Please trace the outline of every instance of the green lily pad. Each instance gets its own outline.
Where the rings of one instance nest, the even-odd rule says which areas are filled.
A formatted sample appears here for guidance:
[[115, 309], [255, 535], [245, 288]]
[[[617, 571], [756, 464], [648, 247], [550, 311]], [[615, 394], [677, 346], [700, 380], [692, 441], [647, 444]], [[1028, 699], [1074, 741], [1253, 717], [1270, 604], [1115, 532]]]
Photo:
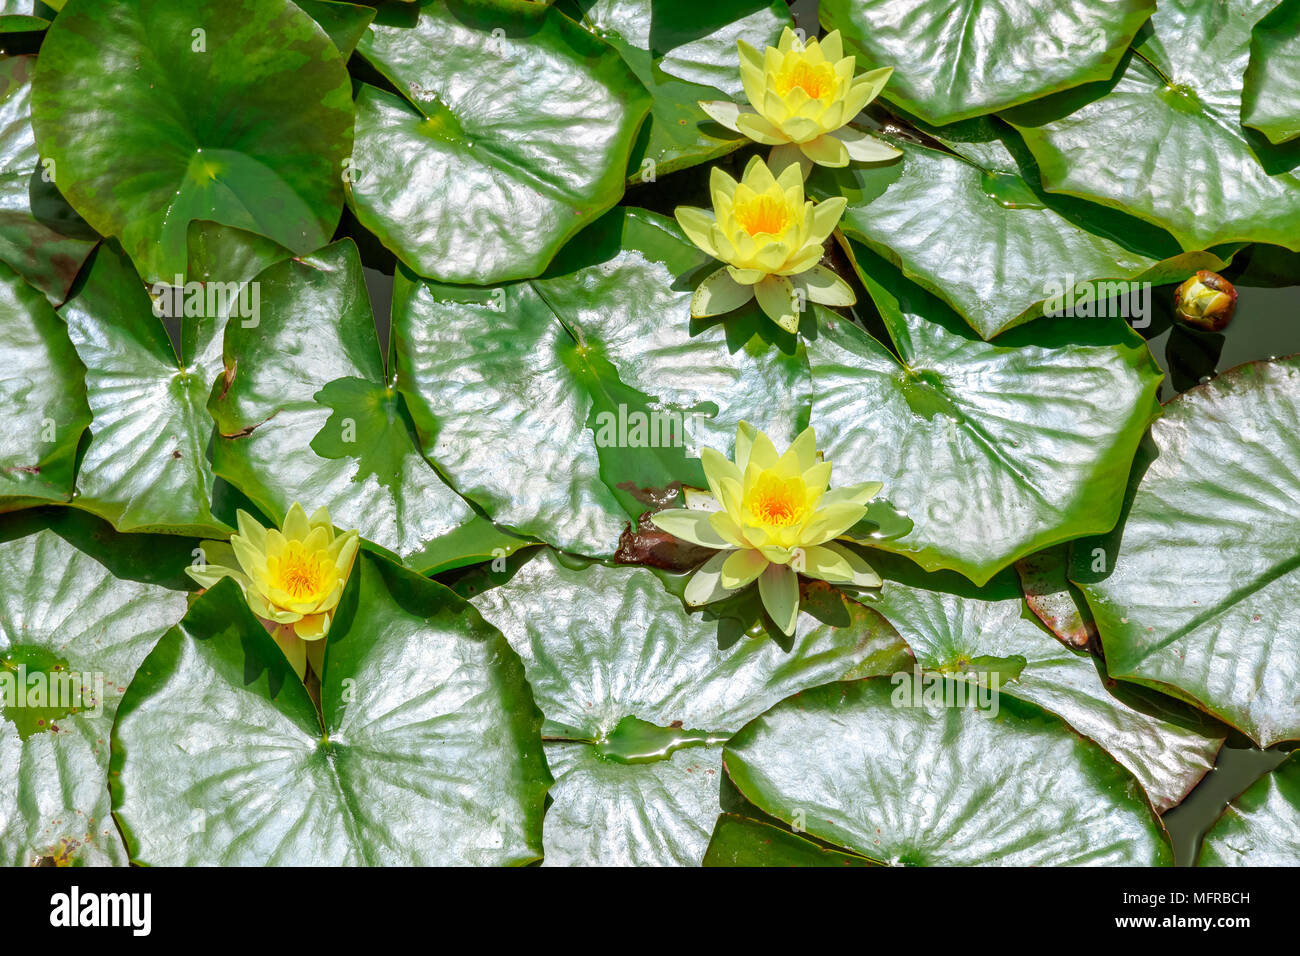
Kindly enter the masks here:
[[1161, 377], [1142, 339], [1122, 323], [1049, 318], [991, 343], [982, 341], [948, 308], [863, 247], [852, 246], [860, 273], [894, 341], [896, 355], [852, 323], [825, 321], [806, 346], [813, 379], [812, 423], [823, 451], [843, 483], [882, 480], [885, 496], [915, 522], [909, 533], [874, 546], [907, 555], [927, 569], [953, 568], [980, 585], [1012, 562], [1052, 544], [1111, 528], [1118, 515], [1131, 461], [1147, 425], [1159, 409], [1155, 397]]
[[1075, 542], [1071, 577], [1084, 592], [1096, 621], [1111, 674], [1180, 696], [1242, 731], [1261, 746], [1300, 738], [1300, 702], [1295, 691], [1300, 679], [1300, 518], [1293, 504], [1300, 492], [1300, 357], [1242, 365], [1169, 401], [1135, 464], [1123, 518], [1106, 537]]
[[1250, 60], [1245, 73], [1242, 102], [1242, 123], [1264, 133], [1271, 143], [1278, 144], [1300, 137], [1300, 73], [1295, 68], [1300, 59], [1300, 1], [1284, 0], [1255, 25], [1252, 38]]
[[[990, 339], [1006, 330], [1078, 301], [1072, 317], [1090, 324], [1119, 315], [1140, 328], [1151, 323], [1150, 284], [1141, 299], [1141, 284], [1180, 281], [1199, 269], [1221, 270], [1226, 261], [1211, 253], [1185, 254], [1171, 236], [1132, 217], [1066, 197], [1052, 196], [1042, 191], [1034, 166], [1013, 131], [987, 121], [982, 138], [962, 149], [978, 161], [907, 143], [895, 143], [905, 155], [892, 164], [857, 164], [837, 170], [819, 168], [808, 184], [810, 194], [820, 199], [842, 194], [849, 202], [840, 229], [901, 268], [904, 274], [948, 303], [984, 338]], [[1082, 301], [1085, 290], [1095, 303], [1085, 313]], [[1077, 289], [1075, 298], [1062, 298]]]
[[227, 324], [222, 371], [210, 377], [209, 411], [219, 430], [213, 449], [213, 470], [250, 498], [266, 515], [279, 523], [295, 500], [309, 509], [327, 505], [337, 527], [358, 529], [362, 537], [421, 571], [447, 565], [454, 556], [450, 536], [480, 520], [420, 453], [413, 422], [403, 397], [394, 386], [380, 348], [355, 244], [344, 239], [310, 256], [279, 262], [259, 274], [260, 318], [254, 326], [238, 320]]
[[165, 631], [185, 614], [186, 601], [184, 567], [191, 562], [195, 540], [151, 535], [118, 535], [97, 518], [69, 509], [45, 509], [0, 519], [0, 756], [6, 771], [0, 775], [0, 859], [6, 866], [30, 866], [47, 856], [63, 864], [123, 865], [128, 857], [111, 817], [107, 782], [110, 732], [121, 698], [137, 668]]
[[629, 184], [652, 182], [659, 176], [719, 158], [749, 143], [747, 138], [716, 123], [698, 107], [698, 101], [738, 98], [742, 91], [736, 40], [743, 39], [758, 49], [777, 44], [783, 28], [795, 26], [788, 5], [780, 0], [725, 0], [704, 6], [691, 0], [570, 0], [559, 7], [588, 29], [614, 46], [652, 96], [651, 116], [642, 131], [627, 171]]
[[[1045, 188], [1118, 208], [1169, 230], [1188, 251], [1234, 241], [1268, 242], [1300, 250], [1300, 145], [1275, 146], [1241, 126], [1243, 78], [1250, 56], [1251, 28], [1275, 4], [1274, 0], [1230, 0], [1208, 4], [1195, 0], [1166, 0], [1152, 17], [1151, 27], [1124, 62], [1114, 78], [1028, 104], [1004, 114], [1021, 132], [1039, 164]], [[1188, 170], [1207, 171], [1207, 175], [1188, 177]]]
[[872, 861], [856, 855], [828, 849], [800, 836], [767, 823], [734, 814], [719, 814], [704, 860], [703, 866], [746, 867], [797, 866], [802, 867], [860, 867], [873, 865]]
[[730, 449], [740, 419], [769, 431], [776, 442], [792, 440], [806, 416], [808, 383], [801, 347], [762, 315], [755, 303], [721, 320], [690, 320], [689, 305], [695, 284], [717, 264], [690, 244], [672, 221], [642, 210], [613, 210], [574, 241], [541, 278], [493, 290], [437, 286], [399, 272], [394, 292], [393, 329], [399, 383], [419, 432], [425, 453], [461, 492], [501, 525], [564, 549], [595, 556], [612, 556], [627, 525], [652, 507], [651, 498], [675, 497], [675, 482], [704, 487], [698, 448]]
[[1197, 863], [1201, 866], [1293, 867], [1300, 863], [1300, 757], [1293, 755], [1273, 771], [1267, 774], [1229, 804], [1222, 816], [1204, 837]]
[[965, 0], [920, 0], [905, 5], [844, 0], [821, 0], [818, 16], [827, 30], [840, 29], [848, 50], [858, 55], [861, 68], [892, 66], [896, 69], [883, 95], [932, 123], [940, 124], [988, 113], [1078, 85], [1111, 77], [1129, 42], [1156, 9], [1154, 0]]
[[650, 96], [613, 48], [546, 5], [499, 0], [423, 0], [408, 11], [398, 10], [374, 23], [357, 48], [407, 99], [363, 84], [357, 95], [356, 144], [348, 197], [359, 221], [416, 273], [443, 281], [486, 284], [538, 275], [566, 241], [620, 200], [632, 146], [650, 105]]
[[72, 343], [86, 368], [86, 392], [92, 416], [90, 441], [80, 460], [75, 504], [111, 521], [119, 531], [154, 531], [202, 536], [226, 535], [232, 526], [212, 512], [216, 482], [207, 456], [213, 430], [205, 405], [212, 380], [220, 370], [220, 338], [226, 315], [204, 308], [204, 314], [183, 317], [179, 354], [129, 260], [113, 248], [101, 245], [92, 258], [84, 282], [60, 311]]
[[52, 4], [45, 3], [40, 0], [0, 0], [0, 33], [38, 31], [47, 28], [54, 13], [62, 4], [63, 0], [57, 0]]
[[915, 865], [1170, 865], [1173, 856], [1159, 823], [1132, 776], [1097, 746], [1075, 735], [1062, 720], [1024, 701], [1000, 694], [996, 717], [967, 706], [895, 706], [897, 679], [877, 678], [815, 687], [790, 698], [748, 724], [733, 737], [724, 752], [726, 771], [744, 796], [764, 812], [813, 836], [880, 863]]
[[1, 260], [42, 291], [54, 306], [62, 302], [95, 242], [95, 236], [66, 203], [56, 188], [57, 168], [41, 163], [31, 126], [32, 73], [37, 59], [31, 56], [13, 56], [0, 60], [0, 256]]
[[885, 616], [913, 650], [922, 669], [950, 674], [985, 674], [998, 671], [1001, 694], [1023, 699], [1063, 718], [1075, 731], [1099, 744], [1136, 777], [1158, 812], [1180, 803], [1212, 767], [1226, 735], [1224, 727], [1159, 695], [1111, 680], [1101, 659], [1081, 650], [1064, 647], [1027, 612], [1014, 571], [1005, 571], [980, 589], [951, 572], [925, 573], [909, 562], [893, 556], [873, 559], [873, 567], [887, 580], [880, 594], [865, 599]]
[[[212, 220], [260, 233], [301, 254], [327, 243], [342, 211], [342, 166], [352, 147], [351, 87], [342, 56], [311, 18], [287, 0], [193, 0], [181, 11], [165, 0], [69, 0], [44, 38], [33, 94], [33, 123], [40, 155], [56, 161], [58, 186], [76, 210], [102, 235], [118, 236], [146, 281], [170, 281], [185, 269], [187, 226], [194, 219]], [[112, 36], [116, 69], [104, 70], [104, 37]]]
[[521, 657], [543, 715], [547, 757], [556, 780], [544, 831], [546, 864], [657, 865], [700, 863], [718, 812], [722, 741], [754, 715], [801, 688], [851, 674], [891, 672], [908, 660], [905, 647], [879, 615], [860, 605], [840, 601], [844, 626], [831, 627], [804, 613], [788, 652], [763, 636], [744, 636], [720, 648], [717, 625], [704, 614], [689, 615], [656, 573], [647, 569], [593, 565], [580, 570], [568, 567], [551, 551], [543, 548], [504, 582], [490, 572], [462, 583], [477, 609], [503, 632]]
[[92, 416], [86, 400], [85, 371], [61, 321], [48, 302], [6, 266], [0, 264], [0, 351], [5, 358], [0, 370], [0, 405], [6, 409], [6, 423], [0, 431], [0, 512], [46, 501], [66, 501], [72, 496], [77, 446]]
[[348, 617], [331, 629], [321, 690], [321, 715], [271, 638], [244, 605], [234, 581], [224, 580], [204, 594], [145, 660], [122, 701], [114, 729], [111, 786], [114, 809], [134, 862], [158, 865], [427, 865], [527, 863], [540, 857], [542, 808], [550, 779], [542, 756], [537, 713], [518, 658], [498, 633], [448, 590], [371, 555], [362, 555], [344, 600]]

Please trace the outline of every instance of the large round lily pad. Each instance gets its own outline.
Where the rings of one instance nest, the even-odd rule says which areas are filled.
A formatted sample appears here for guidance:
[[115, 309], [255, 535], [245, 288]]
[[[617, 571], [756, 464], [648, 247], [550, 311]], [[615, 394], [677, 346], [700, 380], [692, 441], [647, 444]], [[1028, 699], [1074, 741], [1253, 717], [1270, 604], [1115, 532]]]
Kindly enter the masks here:
[[1135, 462], [1124, 516], [1105, 538], [1074, 542], [1072, 576], [1086, 596], [1096, 620], [1111, 674], [1179, 695], [1244, 732], [1262, 746], [1300, 737], [1300, 515], [1294, 505], [1300, 494], [1300, 357], [1243, 365], [1173, 399], [1151, 430], [1151, 442]]
[[495, 584], [491, 571], [466, 583], [477, 590], [472, 603], [503, 632], [520, 655], [546, 721], [547, 756], [556, 779], [544, 829], [546, 864], [633, 865], [699, 864], [718, 814], [722, 743], [748, 719], [792, 692], [838, 677], [890, 672], [909, 665], [905, 646], [876, 612], [838, 599], [837, 627], [804, 614], [788, 651], [761, 634], [719, 639], [724, 631], [708, 611], [687, 615], [679, 596], [667, 590], [659, 575], [645, 568], [568, 567], [551, 550], [541, 550], [506, 582]]
[[1141, 329], [1152, 322], [1151, 284], [1180, 281], [1199, 269], [1221, 270], [1226, 260], [1209, 252], [1184, 253], [1170, 234], [1115, 210], [1042, 191], [1035, 165], [1016, 133], [998, 121], [962, 124], [961, 135], [977, 134], [954, 144], [963, 157], [901, 141], [902, 159], [893, 163], [816, 170], [808, 189], [818, 199], [844, 195], [849, 201], [841, 226], [844, 233], [900, 267], [904, 274], [948, 303], [986, 340], [1044, 314], [1068, 314], [1078, 322], [1095, 323], [1118, 317]]
[[1158, 411], [1155, 395], [1161, 377], [1142, 339], [1118, 320], [1047, 319], [985, 343], [939, 300], [910, 282], [885, 261], [854, 244], [859, 271], [893, 339], [894, 353], [851, 322], [823, 321], [806, 345], [814, 385], [811, 423], [840, 483], [881, 480], [885, 498], [913, 518], [912, 532], [875, 546], [908, 555], [927, 569], [951, 568], [982, 584], [1011, 562], [1056, 542], [1109, 529], [1117, 517], [1132, 458], [1149, 421]]
[[145, 660], [121, 705], [114, 730], [111, 785], [114, 809], [134, 861], [158, 865], [427, 865], [527, 863], [539, 857], [542, 807], [549, 778], [541, 751], [540, 721], [518, 658], [498, 633], [447, 589], [366, 554], [359, 561], [328, 643], [319, 714], [306, 690], [228, 578], [206, 592]]
[[896, 67], [883, 96], [938, 125], [987, 113], [1111, 75], [1131, 39], [1156, 8], [1155, 0], [958, 0], [920, 0], [904, 3], [821, 0], [818, 13], [827, 30], [840, 29], [849, 48], [861, 58], [861, 67]]
[[729, 451], [740, 419], [767, 430], [777, 442], [790, 441], [806, 417], [808, 390], [806, 363], [793, 336], [776, 331], [754, 303], [720, 320], [690, 320], [693, 288], [716, 264], [687, 241], [673, 221], [641, 210], [617, 209], [584, 232], [541, 278], [490, 290], [432, 285], [402, 274], [395, 285], [393, 330], [399, 386], [405, 395], [426, 454], [460, 492], [505, 526], [568, 550], [595, 556], [612, 556], [624, 529], [679, 482], [704, 487], [699, 447]]
[[1209, 4], [1195, 0], [1163, 0], [1151, 20], [1151, 27], [1111, 79], [1024, 105], [1004, 114], [1021, 132], [1040, 165], [1044, 185], [1050, 191], [1068, 193], [1123, 210], [1169, 230], [1188, 251], [1234, 241], [1268, 242], [1300, 250], [1300, 145], [1274, 146], [1242, 126], [1243, 76], [1250, 58], [1251, 27], [1276, 4], [1274, 0], [1226, 0]]
[[327, 243], [337, 224], [343, 201], [343, 162], [351, 154], [353, 118], [350, 83], [343, 59], [323, 29], [289, 0], [192, 0], [181, 6], [166, 0], [68, 0], [43, 41], [33, 96], [33, 122], [40, 154], [56, 162], [58, 186], [75, 209], [102, 235], [118, 236], [146, 281], [170, 281], [185, 270], [187, 226], [194, 219], [213, 220], [262, 234], [301, 254]]
[[457, 563], [462, 554], [489, 557], [496, 546], [511, 550], [519, 541], [494, 530], [448, 487], [421, 454], [405, 401], [395, 387], [379, 344], [355, 244], [345, 239], [312, 255], [278, 263], [257, 275], [261, 311], [256, 323], [232, 320], [227, 326], [222, 369], [210, 378], [209, 409], [219, 431], [213, 449], [214, 470], [279, 522], [296, 500], [309, 508], [327, 506], [337, 527], [358, 529], [362, 537], [422, 571]]
[[896, 706], [899, 680], [880, 677], [813, 688], [786, 700], [746, 726], [728, 744], [723, 755], [727, 771], [744, 796], [763, 811], [816, 837], [878, 862], [913, 865], [1169, 865], [1173, 856], [1159, 823], [1132, 776], [1095, 745], [1075, 735], [1062, 720], [1013, 697], [1001, 694], [996, 717], [970, 706]]
[[1273, 144], [1283, 143], [1300, 136], [1300, 70], [1295, 69], [1300, 60], [1300, 3], [1295, 0], [1284, 0], [1254, 26], [1250, 59], [1244, 78], [1242, 105], [1242, 123], [1264, 133]]
[[1138, 779], [1158, 812], [1179, 803], [1212, 767], [1227, 730], [1194, 710], [1151, 692], [1109, 679], [1103, 660], [1083, 650], [1066, 648], [1027, 611], [1015, 572], [1004, 571], [980, 589], [951, 572], [925, 573], [902, 558], [873, 558], [873, 566], [886, 580], [881, 593], [867, 602], [884, 614], [914, 652], [919, 665], [927, 670], [960, 675], [997, 673], [1001, 692], [1038, 705], [1064, 719], [1074, 730], [1099, 744]]
[[162, 635], [185, 614], [187, 580], [182, 569], [193, 560], [194, 539], [148, 535], [120, 535], [95, 517], [69, 509], [45, 509], [0, 518], [0, 763], [0, 863], [28, 867], [49, 856], [61, 864], [125, 864], [127, 855], [111, 817], [107, 783], [110, 733], [119, 703], [138, 666]]
[[404, 10], [384, 11], [357, 48], [406, 98], [363, 84], [357, 95], [356, 143], [349, 185], [350, 202], [359, 220], [416, 273], [443, 281], [485, 284], [538, 275], [565, 241], [620, 200], [632, 145], [650, 107], [650, 96], [614, 48], [545, 4], [494, 0], [425, 0]]

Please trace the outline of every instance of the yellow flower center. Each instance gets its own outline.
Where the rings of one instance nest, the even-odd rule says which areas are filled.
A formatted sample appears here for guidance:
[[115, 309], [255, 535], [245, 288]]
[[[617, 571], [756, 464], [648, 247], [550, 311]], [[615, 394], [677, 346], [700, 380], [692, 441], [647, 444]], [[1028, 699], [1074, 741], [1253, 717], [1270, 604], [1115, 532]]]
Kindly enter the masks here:
[[758, 195], [751, 199], [736, 203], [733, 210], [736, 221], [751, 237], [763, 233], [775, 235], [783, 231], [789, 224], [792, 218], [790, 210], [786, 202], [768, 195]]
[[807, 511], [807, 489], [802, 479], [798, 476], [783, 479], [768, 470], [761, 474], [745, 496], [744, 505], [756, 519], [766, 525], [777, 527], [788, 527], [801, 522]]
[[322, 596], [327, 584], [329, 564], [328, 555], [322, 552], [306, 552], [299, 541], [290, 541], [285, 551], [276, 562], [273, 558], [269, 563], [270, 576], [272, 585], [288, 594], [296, 600], [308, 600]]
[[828, 62], [814, 65], [804, 60], [797, 60], [779, 71], [774, 78], [774, 85], [777, 93], [784, 98], [794, 87], [802, 88], [812, 99], [820, 99], [834, 89], [836, 76], [833, 68]]

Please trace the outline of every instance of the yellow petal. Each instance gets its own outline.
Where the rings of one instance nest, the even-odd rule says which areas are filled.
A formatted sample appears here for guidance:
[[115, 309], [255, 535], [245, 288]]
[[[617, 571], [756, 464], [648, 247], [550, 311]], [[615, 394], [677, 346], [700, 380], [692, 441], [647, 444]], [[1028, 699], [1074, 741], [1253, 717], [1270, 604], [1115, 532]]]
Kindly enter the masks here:
[[735, 590], [750, 584], [765, 570], [769, 563], [762, 553], [754, 549], [744, 549], [731, 552], [721, 568], [721, 584], [729, 590]]
[[283, 535], [288, 540], [305, 540], [311, 529], [309, 520], [301, 504], [294, 502], [286, 515], [283, 526]]
[[801, 148], [804, 154], [816, 164], [830, 168], [839, 168], [849, 165], [849, 155], [842, 141], [828, 134], [824, 134], [814, 139], [801, 143]]
[[758, 51], [743, 40], [737, 40], [739, 54], [741, 82], [747, 98], [752, 106], [757, 109], [762, 105], [765, 85], [765, 54]]
[[770, 121], [756, 113], [744, 113], [738, 115], [736, 129], [752, 140], [765, 145], [778, 145], [789, 141], [783, 132]]
[[703, 209], [679, 205], [674, 211], [674, 216], [688, 239], [703, 251], [714, 258], [719, 258], [719, 251], [712, 238], [712, 232], [717, 220]]

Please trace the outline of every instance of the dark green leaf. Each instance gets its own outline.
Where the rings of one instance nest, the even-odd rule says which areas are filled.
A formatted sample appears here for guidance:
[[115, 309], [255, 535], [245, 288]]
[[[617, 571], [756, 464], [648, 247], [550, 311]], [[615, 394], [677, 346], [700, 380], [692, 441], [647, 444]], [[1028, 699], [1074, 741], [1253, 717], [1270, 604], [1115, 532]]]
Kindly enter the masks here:
[[1134, 465], [1124, 516], [1111, 535], [1074, 543], [1072, 578], [1081, 586], [1095, 617], [1111, 674], [1179, 695], [1244, 732], [1261, 746], [1300, 738], [1300, 629], [1297, 593], [1300, 581], [1300, 518], [1294, 504], [1300, 497], [1300, 358], [1243, 365], [1170, 401]]
[[246, 609], [230, 579], [207, 591], [146, 659], [122, 702], [113, 737], [112, 803], [134, 861], [158, 865], [429, 865], [527, 863], [540, 857], [542, 807], [549, 780], [541, 750], [538, 715], [517, 657], [500, 635], [447, 589], [365, 554], [358, 562], [349, 592], [357, 595], [350, 622], [341, 621], [331, 630], [321, 691], [324, 727], [308, 694], [262, 626]]
[[1204, 866], [1294, 867], [1300, 862], [1300, 756], [1294, 755], [1279, 767], [1259, 780], [1233, 801], [1212, 829], [1205, 835], [1197, 863]]
[[1001, 695], [996, 718], [969, 706], [897, 706], [898, 680], [877, 678], [812, 688], [781, 703], [738, 732], [724, 751], [726, 770], [744, 796], [763, 811], [818, 838], [880, 862], [910, 865], [1168, 865], [1173, 858], [1161, 827], [1133, 778], [1097, 746], [1075, 735], [1060, 719], [1016, 698]]
[[648, 93], [613, 48], [546, 5], [495, 0], [421, 0], [415, 23], [374, 23], [358, 49], [408, 100], [363, 84], [357, 95], [357, 136], [349, 198], [359, 221], [416, 273], [443, 281], [484, 284], [538, 275], [564, 242], [620, 200], [632, 145], [651, 103]]
[[43, 41], [33, 97], [33, 122], [41, 155], [56, 161], [58, 186], [76, 210], [101, 234], [119, 236], [146, 281], [170, 281], [185, 269], [187, 226], [194, 219], [214, 220], [264, 235], [302, 254], [327, 243], [337, 223], [343, 199], [343, 162], [351, 153], [353, 119], [350, 84], [342, 57], [313, 20], [287, 0], [192, 0], [181, 6], [166, 0], [70, 0]]
[[1296, 68], [1300, 58], [1300, 3], [1295, 0], [1284, 0], [1254, 26], [1250, 59], [1245, 75], [1242, 102], [1242, 122], [1263, 132], [1272, 143], [1279, 144], [1300, 137], [1300, 71]]

